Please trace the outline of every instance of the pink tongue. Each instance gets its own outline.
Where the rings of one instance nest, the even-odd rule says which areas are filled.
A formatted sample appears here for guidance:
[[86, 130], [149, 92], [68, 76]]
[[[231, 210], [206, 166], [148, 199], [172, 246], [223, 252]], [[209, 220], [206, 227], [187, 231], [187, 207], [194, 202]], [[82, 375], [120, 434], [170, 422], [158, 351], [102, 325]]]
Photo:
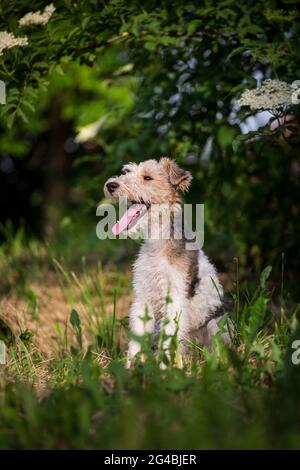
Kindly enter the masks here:
[[120, 220], [113, 226], [112, 231], [113, 235], [118, 235], [128, 227], [130, 223], [137, 219], [140, 215], [144, 214], [146, 210], [146, 206], [142, 204], [135, 204], [131, 206], [130, 206], [128, 210], [124, 213]]

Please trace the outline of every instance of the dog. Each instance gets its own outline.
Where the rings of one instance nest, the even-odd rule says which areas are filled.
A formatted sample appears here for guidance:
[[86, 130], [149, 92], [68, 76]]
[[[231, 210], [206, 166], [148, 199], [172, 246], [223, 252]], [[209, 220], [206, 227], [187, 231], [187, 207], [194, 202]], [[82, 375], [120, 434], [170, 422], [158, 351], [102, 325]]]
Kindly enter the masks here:
[[[182, 209], [182, 195], [189, 190], [192, 179], [191, 173], [179, 167], [175, 161], [167, 157], [163, 157], [159, 161], [152, 159], [139, 164], [131, 163], [124, 165], [121, 176], [113, 176], [104, 184], [104, 195], [114, 201], [118, 201], [120, 197], [126, 197], [129, 203], [129, 208], [120, 220], [113, 228], [113, 234], [118, 235], [124, 231], [135, 233], [148, 234], [140, 249], [139, 255], [133, 266], [133, 278], [134, 298], [130, 313], [130, 328], [135, 337], [149, 333], [156, 337], [164, 325], [165, 340], [163, 346], [167, 352], [171, 338], [176, 332], [182, 354], [186, 353], [190, 341], [198, 340], [202, 346], [212, 347], [212, 338], [219, 330], [218, 322], [224, 313], [222, 305], [223, 289], [219, 281], [215, 268], [201, 249], [188, 249], [185, 238], [177, 239], [175, 235], [176, 216]], [[127, 366], [130, 367], [135, 357], [141, 351], [141, 343], [133, 339], [129, 343], [127, 355]], [[167, 237], [162, 223], [163, 219], [170, 220]], [[229, 331], [221, 334], [225, 343], [230, 341]]]

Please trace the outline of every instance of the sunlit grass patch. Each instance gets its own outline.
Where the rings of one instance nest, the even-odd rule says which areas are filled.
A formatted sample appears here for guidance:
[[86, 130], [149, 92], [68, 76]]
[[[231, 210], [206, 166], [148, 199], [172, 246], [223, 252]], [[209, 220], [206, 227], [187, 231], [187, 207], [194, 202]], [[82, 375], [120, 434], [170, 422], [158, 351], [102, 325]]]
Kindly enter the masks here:
[[[287, 308], [287, 303], [280, 301], [270, 282], [271, 268], [265, 268], [256, 286], [238, 280], [232, 292], [233, 304], [223, 321], [225, 327], [231, 317], [231, 345], [225, 346], [221, 339], [222, 331], [215, 337], [213, 352], [192, 341], [189, 345], [190, 356], [181, 358], [176, 335], [170, 339], [171, 353], [167, 355], [161, 346], [166, 338], [162, 336], [158, 340], [158, 350], [154, 353], [152, 340], [149, 335], [139, 339], [143, 348], [132, 369], [125, 369], [127, 341], [130, 336], [127, 319], [131, 297], [130, 274], [128, 267], [121, 268], [96, 262], [91, 265], [84, 260], [74, 265], [59, 256], [45, 257], [44, 246], [35, 246], [36, 259], [32, 256], [32, 273], [28, 272], [28, 265], [23, 258], [24, 242], [11, 240], [11, 246], [2, 248], [0, 262], [2, 273], [9, 269], [12, 273], [0, 303], [0, 339], [7, 344], [7, 364], [0, 366], [0, 448], [7, 448], [235, 448], [297, 448], [300, 435], [300, 380], [299, 367], [291, 362], [291, 342], [300, 336], [298, 305]], [[14, 277], [27, 280], [14, 291], [11, 281]]]

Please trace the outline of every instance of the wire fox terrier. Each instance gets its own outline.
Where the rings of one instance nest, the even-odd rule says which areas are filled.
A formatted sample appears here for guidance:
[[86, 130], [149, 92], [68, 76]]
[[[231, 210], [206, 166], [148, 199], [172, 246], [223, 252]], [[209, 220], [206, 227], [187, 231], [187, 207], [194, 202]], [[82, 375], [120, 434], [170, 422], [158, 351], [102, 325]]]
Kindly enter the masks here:
[[[222, 302], [223, 290], [214, 267], [201, 249], [187, 249], [186, 239], [174, 237], [176, 214], [181, 210], [182, 204], [181, 195], [188, 190], [192, 179], [190, 172], [181, 169], [175, 161], [165, 157], [158, 160], [148, 160], [139, 164], [131, 163], [124, 165], [121, 176], [113, 176], [105, 183], [104, 194], [115, 202], [121, 197], [126, 197], [129, 202], [129, 208], [113, 228], [113, 234], [118, 235], [125, 230], [128, 234], [138, 232], [145, 235], [146, 227], [148, 231], [133, 268], [134, 299], [131, 307], [130, 318], [130, 327], [135, 336], [141, 336], [149, 332], [155, 337], [164, 324], [166, 338], [170, 338], [177, 331], [181, 351], [185, 353], [187, 343], [196, 339], [202, 344], [212, 348], [212, 337], [219, 331], [218, 322], [223, 313]], [[130, 366], [135, 355], [140, 352], [141, 346], [138, 341], [130, 340], [127, 356], [127, 365]], [[168, 235], [165, 236], [162, 220], [167, 218], [170, 222]], [[221, 335], [225, 342], [229, 341], [228, 331]], [[168, 349], [168, 341], [165, 342], [164, 349]], [[147, 312], [147, 321], [145, 322], [145, 312]]]

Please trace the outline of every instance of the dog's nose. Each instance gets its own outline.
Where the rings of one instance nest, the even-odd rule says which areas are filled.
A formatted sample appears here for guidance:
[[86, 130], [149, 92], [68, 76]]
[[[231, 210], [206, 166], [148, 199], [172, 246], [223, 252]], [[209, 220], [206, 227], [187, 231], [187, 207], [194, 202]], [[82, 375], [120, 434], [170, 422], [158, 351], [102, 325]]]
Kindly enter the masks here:
[[111, 194], [119, 187], [119, 184], [116, 182], [108, 182], [106, 185], [106, 186], [108, 190]]

